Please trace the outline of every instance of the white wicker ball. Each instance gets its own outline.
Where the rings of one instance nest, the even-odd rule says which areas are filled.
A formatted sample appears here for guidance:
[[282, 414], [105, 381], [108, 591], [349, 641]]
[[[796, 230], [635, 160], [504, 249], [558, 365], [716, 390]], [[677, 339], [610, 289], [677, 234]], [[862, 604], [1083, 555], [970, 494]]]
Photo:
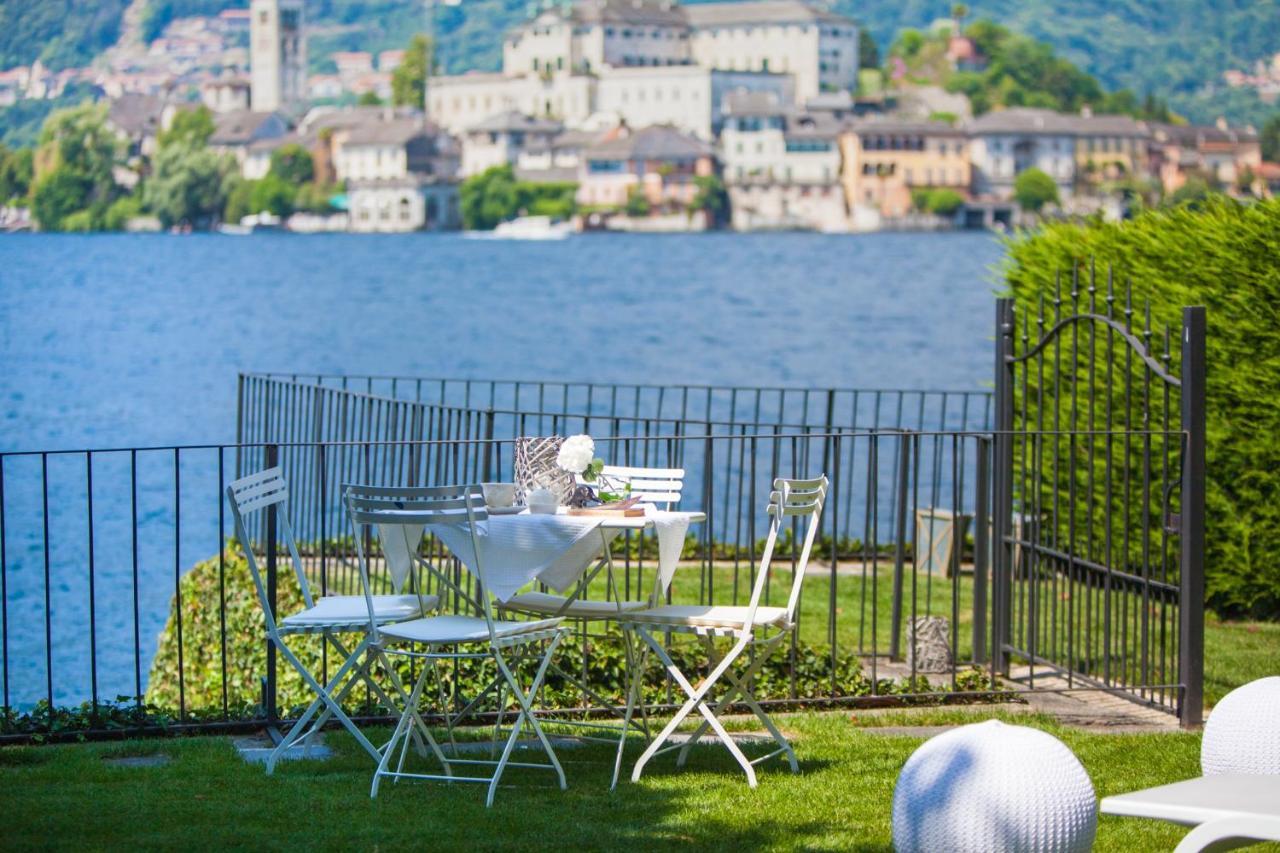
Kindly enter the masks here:
[[1256, 680], [1231, 691], [1213, 709], [1204, 728], [1201, 751], [1202, 772], [1206, 775], [1233, 773], [1264, 775], [1280, 775], [1280, 675]]
[[1029, 853], [1033, 851], [1089, 851], [1094, 839], [1097, 819], [1095, 794], [1089, 776], [1076, 757], [1062, 742], [1041, 730], [991, 721], [964, 726], [937, 736], [920, 746], [908, 760], [898, 778], [894, 792], [892, 814], [894, 847], [901, 853], [948, 851], [1004, 851], [1008, 853]]

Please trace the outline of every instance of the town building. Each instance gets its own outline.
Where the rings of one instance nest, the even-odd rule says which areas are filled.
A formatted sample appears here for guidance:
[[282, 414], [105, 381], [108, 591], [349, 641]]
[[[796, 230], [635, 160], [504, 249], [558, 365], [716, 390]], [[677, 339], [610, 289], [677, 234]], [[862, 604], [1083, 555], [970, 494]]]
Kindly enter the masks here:
[[563, 122], [570, 127], [601, 128], [620, 121], [634, 127], [665, 123], [710, 142], [719, 131], [723, 98], [728, 92], [741, 89], [773, 91], [790, 102], [857, 84], [857, 28], [853, 23], [804, 0], [760, 0], [680, 6], [669, 0], [579, 0], [547, 8], [506, 36], [502, 72], [433, 77], [428, 82], [427, 109], [432, 118], [455, 134], [496, 113], [510, 110]]
[[670, 127], [658, 126], [631, 130], [624, 126], [582, 151], [579, 169], [578, 204], [587, 207], [623, 209], [633, 195], [641, 197], [651, 212], [683, 212], [698, 194], [695, 178], [715, 174], [715, 155], [709, 143]]
[[1095, 115], [1086, 108], [1072, 123], [1076, 138], [1075, 163], [1077, 174], [1077, 190], [1094, 187], [1103, 182], [1146, 174], [1148, 166], [1148, 129], [1129, 115]]
[[969, 124], [972, 189], [976, 195], [1006, 200], [1012, 197], [1015, 180], [1019, 174], [1033, 168], [1043, 171], [1056, 182], [1061, 198], [1071, 196], [1076, 176], [1075, 161], [1076, 124], [1081, 117], [1057, 113], [1050, 110], [1026, 108], [1011, 108], [983, 114]]
[[783, 229], [847, 230], [848, 213], [840, 182], [841, 154], [838, 143], [842, 123], [829, 113], [800, 113], [767, 93], [738, 93], [727, 98], [724, 126], [720, 136], [720, 156], [730, 203], [733, 228], [740, 230]]
[[290, 130], [289, 123], [279, 112], [243, 111], [214, 114], [214, 131], [208, 142], [210, 148], [217, 152], [232, 154], [243, 171], [252, 144], [264, 140], [274, 140], [285, 136]]
[[200, 85], [201, 102], [214, 112], [228, 112], [248, 110], [251, 105], [251, 85], [249, 79], [241, 76], [229, 76], [210, 80]]
[[306, 98], [306, 80], [307, 54], [304, 33], [304, 5], [302, 0], [251, 0], [250, 14], [251, 109], [257, 112], [290, 111], [299, 107]]
[[459, 155], [452, 139], [419, 114], [401, 114], [374, 122], [361, 122], [351, 127], [334, 159], [336, 178], [347, 183], [351, 230], [359, 232], [401, 232], [458, 228], [459, 215], [457, 178]]
[[521, 180], [544, 183], [551, 182], [577, 182], [583, 153], [606, 135], [601, 132], [576, 129], [567, 129], [544, 142], [537, 139], [528, 140], [518, 156], [515, 166], [516, 177]]
[[900, 219], [912, 212], [914, 205], [913, 191], [927, 189], [951, 189], [963, 196], [968, 196], [973, 178], [970, 167], [970, 143], [965, 130], [940, 121], [917, 121], [885, 116], [868, 116], [847, 123], [841, 133], [842, 172], [841, 178], [847, 200], [860, 222]]
[[795, 96], [802, 102], [822, 92], [856, 88], [858, 72], [858, 28], [852, 20], [828, 11], [822, 6], [802, 0], [751, 0], [747, 2], [700, 3], [683, 7], [689, 21], [691, 58], [696, 64], [720, 70], [772, 72], [792, 75], [795, 81]]
[[1211, 183], [1230, 189], [1250, 174], [1256, 175], [1262, 163], [1260, 140], [1254, 128], [1232, 128], [1224, 120], [1216, 124], [1203, 126], [1153, 123], [1149, 124], [1151, 170], [1160, 181], [1165, 192], [1173, 192], [1185, 184], [1189, 177], [1197, 176]]
[[461, 178], [483, 172], [492, 167], [503, 165], [515, 165], [526, 148], [533, 147], [544, 150], [549, 148], [553, 139], [562, 132], [563, 126], [559, 122], [531, 117], [515, 111], [507, 111], [490, 117], [470, 128], [461, 135]]

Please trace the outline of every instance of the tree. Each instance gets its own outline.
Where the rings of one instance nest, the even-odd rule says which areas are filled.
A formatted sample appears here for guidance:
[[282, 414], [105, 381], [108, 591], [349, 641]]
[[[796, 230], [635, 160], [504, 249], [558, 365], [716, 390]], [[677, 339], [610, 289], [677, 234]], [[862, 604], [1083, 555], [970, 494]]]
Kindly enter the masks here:
[[211, 112], [205, 105], [193, 110], [182, 110], [176, 113], [168, 129], [163, 131], [157, 135], [158, 146], [162, 148], [177, 144], [184, 144], [192, 146], [205, 146], [216, 129]]
[[1052, 178], [1042, 170], [1032, 167], [1018, 174], [1014, 182], [1014, 198], [1023, 210], [1039, 213], [1046, 204], [1059, 202], [1058, 187]]
[[430, 39], [422, 34], [417, 34], [412, 38], [401, 63], [392, 73], [392, 103], [397, 106], [409, 106], [422, 109], [425, 105], [426, 82], [429, 64], [433, 53]]
[[206, 225], [220, 213], [225, 203], [223, 184], [228, 165], [224, 158], [205, 147], [180, 142], [166, 145], [158, 151], [152, 162], [152, 174], [145, 184], [143, 198], [145, 204], [166, 227], [184, 223], [196, 226]]
[[869, 29], [862, 27], [859, 31], [859, 41], [858, 45], [859, 59], [859, 68], [874, 69], [880, 67], [880, 59], [878, 45]]
[[627, 215], [631, 217], [647, 217], [650, 213], [651, 207], [647, 197], [642, 187], [638, 186], [633, 186], [629, 189], [626, 202], [624, 206], [624, 210]]
[[60, 230], [65, 218], [75, 211], [90, 210], [95, 225], [118, 193], [112, 172], [119, 161], [120, 147], [117, 137], [106, 127], [106, 104], [86, 104], [52, 113], [42, 128], [39, 147], [33, 161], [36, 184], [33, 212], [39, 225], [46, 230]]
[[691, 211], [705, 211], [713, 221], [720, 221], [728, 210], [729, 202], [727, 191], [723, 181], [719, 175], [695, 176], [694, 181], [696, 188], [695, 195], [689, 206]]
[[311, 182], [314, 177], [314, 166], [311, 154], [302, 146], [296, 143], [290, 143], [281, 146], [272, 152], [270, 160], [269, 174], [296, 186]]
[[356, 102], [358, 106], [382, 106], [383, 102], [375, 90], [368, 90], [358, 97]]
[[250, 213], [269, 212], [275, 216], [286, 217], [293, 213], [296, 188], [274, 174], [268, 174], [264, 179], [255, 182], [249, 196]]
[[1206, 178], [1194, 174], [1187, 177], [1183, 184], [1170, 194], [1167, 201], [1170, 206], [1187, 205], [1196, 207], [1204, 203], [1207, 199], [1218, 194]]
[[1271, 162], [1280, 162], [1280, 112], [1273, 116], [1263, 125], [1260, 135], [1261, 154], [1264, 160]]
[[84, 208], [86, 199], [92, 194], [92, 182], [81, 172], [64, 164], [50, 171], [38, 181], [32, 194], [32, 215], [43, 230], [56, 231], [63, 229], [64, 221], [74, 213]]
[[29, 194], [33, 177], [33, 157], [31, 149], [24, 148], [12, 151], [0, 143], [0, 207], [13, 200], [25, 198]]
[[490, 230], [499, 223], [515, 216], [519, 209], [513, 169], [508, 165], [494, 166], [477, 175], [472, 176], [463, 181], [459, 189], [460, 197], [460, 206], [464, 227], [470, 230]]

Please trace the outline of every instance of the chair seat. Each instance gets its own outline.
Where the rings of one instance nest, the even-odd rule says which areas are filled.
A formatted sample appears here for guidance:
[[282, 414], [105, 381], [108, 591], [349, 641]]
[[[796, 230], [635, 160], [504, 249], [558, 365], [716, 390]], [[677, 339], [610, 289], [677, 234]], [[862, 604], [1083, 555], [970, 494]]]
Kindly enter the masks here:
[[516, 595], [500, 606], [504, 609], [537, 614], [554, 615], [561, 615], [567, 618], [592, 619], [616, 619], [619, 615], [619, 610], [626, 611], [640, 610], [648, 606], [646, 601], [606, 601], [582, 599], [573, 600], [562, 614], [567, 597], [539, 592], [527, 592]]
[[[368, 603], [363, 595], [329, 596], [319, 599], [313, 607], [287, 617], [279, 623], [286, 628], [311, 628], [329, 625], [345, 625], [367, 623], [369, 618]], [[375, 618], [381, 623], [415, 618], [435, 609], [438, 603], [438, 597], [434, 595], [372, 595]]]
[[[629, 622], [716, 628], [742, 628], [748, 616], [749, 606], [701, 605], [667, 605], [654, 608], [627, 612], [622, 618]], [[781, 628], [787, 626], [787, 612], [785, 608], [760, 606], [756, 610], [752, 626], [768, 626]]]
[[[448, 644], [489, 640], [489, 632], [484, 618], [457, 615], [446, 615], [415, 619], [379, 629], [383, 636], [392, 639], [413, 642]], [[555, 627], [562, 619], [544, 619], [535, 621], [494, 621], [495, 637], [505, 638]]]

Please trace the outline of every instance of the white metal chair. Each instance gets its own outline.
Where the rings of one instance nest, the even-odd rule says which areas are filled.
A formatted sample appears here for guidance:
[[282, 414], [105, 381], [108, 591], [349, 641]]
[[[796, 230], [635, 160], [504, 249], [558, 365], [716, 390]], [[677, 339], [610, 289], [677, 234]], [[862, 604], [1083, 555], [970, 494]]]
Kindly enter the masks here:
[[[680, 749], [676, 766], [684, 766], [690, 749], [711, 728], [744, 770], [751, 788], [757, 786], [754, 765], [784, 753], [794, 773], [800, 769], [793, 749], [754, 697], [751, 686], [760, 668], [795, 625], [795, 614], [828, 488], [826, 476], [813, 479], [776, 479], [767, 510], [772, 519], [750, 601], [746, 606], [702, 605], [669, 605], [627, 612], [621, 618], [644, 642], [662, 660], [668, 673], [688, 697], [676, 714], [644, 751], [632, 770], [632, 781], [638, 781], [647, 762], [660, 753]], [[807, 524], [786, 607], [760, 605], [779, 531], [790, 519], [806, 520]], [[755, 760], [748, 760], [717, 718], [719, 712], [738, 700], [747, 705], [773, 737], [779, 748]], [[669, 632], [693, 634], [704, 638], [712, 670], [696, 686], [680, 671], [657, 637]], [[644, 670], [644, 658], [634, 671], [624, 718], [623, 736], [618, 743], [618, 763], [639, 694]], [[704, 718], [691, 737], [681, 745], [662, 746], [695, 709]], [[753, 658], [739, 676], [732, 667], [752, 645], [757, 647]], [[729, 637], [734, 643], [723, 656], [717, 656], [716, 637]], [[712, 693], [722, 678], [730, 685], [717, 701], [712, 702]]]
[[[415, 488], [411, 497], [360, 497], [350, 489], [345, 500], [354, 525], [404, 524], [425, 526], [444, 524], [464, 527], [470, 537], [475, 566], [469, 566], [476, 578], [481, 616], [447, 615], [421, 618], [389, 625], [380, 624], [376, 617], [366, 558], [359, 534], [356, 538], [361, 578], [368, 604], [368, 626], [372, 646], [381, 653], [418, 659], [423, 664], [391, 739], [383, 752], [372, 782], [371, 797], [376, 797], [382, 777], [488, 783], [486, 805], [492, 805], [498, 784], [507, 766], [554, 769], [562, 789], [567, 787], [564, 774], [550, 742], [533, 714], [532, 703], [545, 677], [552, 654], [566, 633], [557, 618], [528, 621], [505, 621], [494, 619], [494, 606], [486, 589], [478, 525], [488, 518], [479, 485]], [[500, 706], [505, 705], [504, 694], [509, 691], [519, 711], [498, 761], [447, 756], [422, 723], [419, 707], [428, 677], [439, 679], [436, 667], [438, 660], [493, 659], [498, 671]], [[421, 731], [429, 748], [443, 768], [443, 774], [413, 773], [404, 770], [411, 732]], [[514, 762], [509, 759], [525, 725], [534, 732], [550, 763]], [[507, 658], [534, 656], [538, 661], [536, 673], [527, 689], [520, 687]], [[453, 765], [493, 765], [491, 776], [454, 776]], [[391, 756], [400, 748], [395, 769], [390, 769]], [[546, 647], [539, 653], [529, 648], [545, 641]], [[463, 647], [480, 647], [466, 652]]]
[[[366, 636], [352, 649], [348, 649], [337, 636], [342, 633], [365, 633], [370, 623], [370, 606], [378, 625], [418, 617], [436, 608], [437, 596], [409, 594], [378, 595], [370, 599], [363, 595], [313, 597], [287, 514], [288, 487], [280, 468], [274, 467], [232, 482], [226, 489], [238, 539], [242, 546], [263, 612], [268, 638], [317, 696], [269, 756], [265, 767], [270, 774], [279, 758], [290, 747], [320, 731], [331, 717], [337, 719], [376, 761], [382, 756], [340, 706], [350, 690], [361, 680], [389, 707], [394, 706], [389, 695], [371, 676], [371, 666], [379, 657]], [[250, 543], [245, 516], [275, 507], [279, 539], [285, 543], [306, 608], [279, 620], [272, 611], [263, 577]], [[285, 643], [286, 636], [318, 634], [339, 653], [343, 662], [327, 683], [321, 683]], [[391, 671], [394, 690], [402, 690]]]
[[[575, 622], [584, 633], [589, 623], [617, 621], [623, 612], [655, 606], [663, 589], [656, 572], [654, 588], [646, 600], [624, 600], [619, 596], [613, 568], [610, 541], [607, 531], [600, 529], [602, 555], [595, 566], [580, 579], [577, 596], [564, 596], [538, 591], [521, 592], [501, 605], [501, 610], [539, 617], [561, 617]], [[681, 497], [685, 470], [678, 468], [657, 468], [622, 466], [605, 466], [595, 486], [623, 497], [634, 497], [665, 510], [673, 510]], [[551, 667], [601, 707], [610, 707], [613, 700], [600, 694], [579, 674], [571, 673], [553, 661]], [[609, 597], [604, 601], [584, 597], [589, 585], [603, 569], [606, 573]], [[544, 716], [543, 720], [561, 725], [614, 732], [618, 727], [584, 720], [554, 719]], [[622, 636], [629, 673], [633, 667], [633, 645], [624, 624]], [[647, 738], [649, 734], [647, 717], [642, 708], [641, 728]], [[585, 740], [599, 740], [613, 744], [613, 738], [583, 738]]]

